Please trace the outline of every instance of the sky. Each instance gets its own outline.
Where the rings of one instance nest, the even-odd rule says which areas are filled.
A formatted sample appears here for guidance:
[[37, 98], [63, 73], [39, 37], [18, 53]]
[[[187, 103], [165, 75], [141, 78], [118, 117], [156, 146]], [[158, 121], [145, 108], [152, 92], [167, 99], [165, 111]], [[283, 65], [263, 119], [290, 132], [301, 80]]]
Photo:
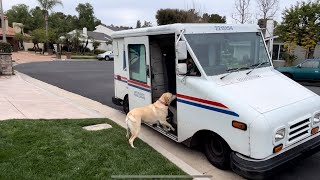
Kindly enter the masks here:
[[[96, 17], [101, 20], [103, 24], [109, 25], [111, 24], [119, 26], [128, 26], [135, 27], [137, 20], [146, 21], [150, 21], [153, 25], [157, 25], [155, 17], [157, 10], [161, 8], [172, 8], [187, 9], [194, 7], [202, 12], [205, 12], [211, 14], [216, 13], [227, 17], [227, 23], [236, 23], [231, 17], [231, 15], [235, 10], [234, 0], [62, 0], [64, 6], [58, 6], [52, 11], [57, 12], [62, 12], [66, 14], [77, 15], [75, 9], [78, 4], [88, 2], [93, 5]], [[38, 5], [37, 0], [3, 0], [4, 11], [6, 11], [16, 4], [25, 4], [32, 8]], [[299, 0], [279, 0], [279, 10], [274, 20], [281, 21], [281, 14], [285, 8], [287, 8], [296, 3]], [[257, 18], [255, 10], [258, 9], [255, 0], [251, 0], [251, 6], [250, 11], [253, 15], [253, 21], [256, 21]]]

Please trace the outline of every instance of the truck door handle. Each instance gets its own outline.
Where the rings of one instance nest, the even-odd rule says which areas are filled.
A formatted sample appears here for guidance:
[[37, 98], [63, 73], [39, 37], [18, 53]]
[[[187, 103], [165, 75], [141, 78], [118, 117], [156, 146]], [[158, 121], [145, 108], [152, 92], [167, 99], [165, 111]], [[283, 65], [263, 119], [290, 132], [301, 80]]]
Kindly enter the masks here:
[[146, 76], [150, 78], [150, 73], [149, 75], [150, 71], [150, 67], [148, 65], [146, 68], [146, 74], [148, 75]]

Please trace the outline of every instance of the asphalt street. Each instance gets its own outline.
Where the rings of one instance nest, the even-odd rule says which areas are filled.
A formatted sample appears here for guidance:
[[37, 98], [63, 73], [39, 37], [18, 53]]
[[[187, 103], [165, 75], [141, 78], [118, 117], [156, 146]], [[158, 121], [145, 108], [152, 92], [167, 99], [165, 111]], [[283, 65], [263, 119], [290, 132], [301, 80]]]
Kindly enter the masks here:
[[[15, 69], [32, 77], [66, 90], [81, 95], [117, 109], [121, 109], [121, 107], [113, 105], [111, 98], [114, 94], [113, 61], [55, 61], [53, 62], [42, 62], [22, 64], [15, 66]], [[274, 178], [279, 179], [298, 180], [302, 179], [311, 180], [316, 180], [320, 179], [320, 153], [318, 153], [302, 161], [299, 161], [287, 170], [281, 172]], [[306, 87], [320, 95], [320, 87], [314, 87], [318, 84], [312, 84], [308, 83]]]
[[32, 77], [48, 83], [63, 89], [83, 96], [97, 101], [114, 108], [120, 109], [120, 107], [113, 104], [111, 98], [114, 94], [113, 61], [53, 61], [49, 62], [43, 62], [27, 63], [18, 65], [13, 68]]

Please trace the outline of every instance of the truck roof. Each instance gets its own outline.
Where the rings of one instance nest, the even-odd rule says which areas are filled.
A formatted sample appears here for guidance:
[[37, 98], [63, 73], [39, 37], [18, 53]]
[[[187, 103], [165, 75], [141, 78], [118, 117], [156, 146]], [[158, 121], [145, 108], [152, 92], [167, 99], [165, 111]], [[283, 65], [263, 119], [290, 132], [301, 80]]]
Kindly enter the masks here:
[[131, 37], [139, 36], [154, 35], [166, 34], [179, 33], [183, 30], [185, 30], [184, 34], [203, 33], [226, 33], [249, 32], [256, 32], [260, 31], [260, 29], [258, 25], [248, 24], [220, 24], [204, 23], [182, 24], [178, 23], [180, 24], [174, 24], [157, 26], [153, 27], [142, 28], [134, 29], [119, 31], [112, 33], [111, 36], [114, 39], [118, 38]]

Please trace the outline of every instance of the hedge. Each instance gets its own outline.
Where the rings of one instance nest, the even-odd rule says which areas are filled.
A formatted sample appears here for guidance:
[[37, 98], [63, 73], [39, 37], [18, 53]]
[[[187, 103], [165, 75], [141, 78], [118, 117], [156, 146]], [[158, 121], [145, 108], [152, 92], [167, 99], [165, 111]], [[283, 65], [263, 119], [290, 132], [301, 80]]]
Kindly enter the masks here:
[[0, 41], [0, 53], [11, 53], [12, 52], [12, 48], [11, 44], [6, 42]]
[[[28, 48], [28, 51], [35, 51], [35, 49], [33, 48]], [[42, 48], [38, 48], [40, 49], [37, 49], [37, 53], [38, 52], [42, 51]]]
[[94, 52], [95, 55], [101, 54], [106, 52], [106, 51], [98, 49], [94, 50]]

